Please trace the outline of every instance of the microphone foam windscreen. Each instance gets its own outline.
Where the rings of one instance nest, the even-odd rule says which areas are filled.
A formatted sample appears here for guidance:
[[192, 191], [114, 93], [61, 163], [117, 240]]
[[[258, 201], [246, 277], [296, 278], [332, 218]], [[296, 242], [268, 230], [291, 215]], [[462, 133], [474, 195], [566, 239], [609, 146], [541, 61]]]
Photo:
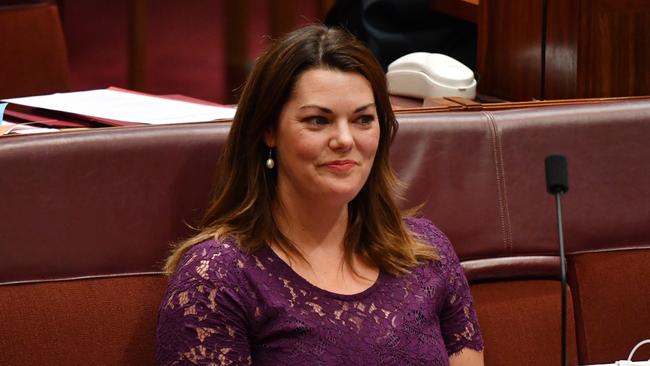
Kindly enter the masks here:
[[562, 155], [550, 155], [546, 157], [545, 162], [546, 179], [547, 191], [552, 194], [561, 193], [566, 193], [568, 190], [568, 180], [567, 159]]

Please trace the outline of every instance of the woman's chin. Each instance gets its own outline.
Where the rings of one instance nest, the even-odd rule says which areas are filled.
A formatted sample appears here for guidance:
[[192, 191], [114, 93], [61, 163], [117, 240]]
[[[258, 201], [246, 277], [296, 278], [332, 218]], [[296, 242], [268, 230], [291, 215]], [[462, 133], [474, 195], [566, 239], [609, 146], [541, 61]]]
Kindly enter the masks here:
[[352, 188], [346, 187], [332, 187], [329, 192], [325, 193], [322, 197], [323, 202], [334, 205], [346, 205], [350, 202], [356, 197], [360, 190], [360, 188], [356, 187]]

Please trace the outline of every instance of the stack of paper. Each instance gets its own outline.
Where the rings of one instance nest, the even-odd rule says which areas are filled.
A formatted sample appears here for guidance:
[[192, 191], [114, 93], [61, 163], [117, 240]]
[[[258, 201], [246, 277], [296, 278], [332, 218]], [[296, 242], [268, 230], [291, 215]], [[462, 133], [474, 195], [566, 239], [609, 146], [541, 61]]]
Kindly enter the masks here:
[[13, 104], [59, 112], [71, 113], [80, 117], [109, 124], [122, 124], [119, 122], [143, 124], [167, 124], [214, 121], [221, 120], [231, 120], [235, 115], [236, 108], [194, 103], [132, 92], [116, 88], [54, 94], [41, 96], [6, 99], [4, 101]]

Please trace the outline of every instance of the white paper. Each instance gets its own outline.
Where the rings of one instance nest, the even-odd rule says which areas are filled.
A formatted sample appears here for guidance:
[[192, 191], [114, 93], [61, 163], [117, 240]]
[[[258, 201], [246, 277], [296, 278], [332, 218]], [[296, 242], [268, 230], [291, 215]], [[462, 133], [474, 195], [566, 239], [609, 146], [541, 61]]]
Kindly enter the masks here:
[[30, 134], [43, 133], [58, 132], [59, 129], [52, 128], [48, 128], [33, 126], [26, 124], [17, 124], [9, 122], [3, 121], [0, 124], [0, 134]]
[[100, 89], [87, 91], [54, 94], [48, 95], [7, 99], [3, 101], [15, 104], [64, 112], [119, 121], [153, 124], [169, 124], [178, 123], [201, 122], [233, 119], [235, 112], [235, 108], [205, 105], [109, 89]]

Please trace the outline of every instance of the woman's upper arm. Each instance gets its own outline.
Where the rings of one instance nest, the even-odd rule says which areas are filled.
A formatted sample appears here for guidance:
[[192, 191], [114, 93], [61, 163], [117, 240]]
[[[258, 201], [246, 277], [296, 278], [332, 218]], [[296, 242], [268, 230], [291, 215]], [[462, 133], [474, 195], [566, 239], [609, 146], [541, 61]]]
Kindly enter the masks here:
[[454, 354], [449, 357], [449, 362], [450, 366], [484, 366], [484, 361], [483, 352], [468, 348], [465, 348], [460, 351]]
[[214, 256], [202, 255], [186, 256], [171, 279], [159, 310], [157, 334], [157, 355], [160, 365], [181, 364], [206, 365], [212, 363], [245, 365], [251, 363], [250, 349], [247, 333], [247, 318], [241, 293], [240, 282], [230, 268], [224, 268], [223, 261], [213, 262]]
[[445, 235], [431, 224], [429, 228], [428, 238], [437, 245], [440, 256], [439, 269], [441, 276], [444, 280], [445, 292], [440, 313], [440, 328], [449, 355], [460, 355], [467, 352], [469, 358], [474, 353], [482, 354], [483, 342], [470, 288], [459, 260], [451, 244]]

